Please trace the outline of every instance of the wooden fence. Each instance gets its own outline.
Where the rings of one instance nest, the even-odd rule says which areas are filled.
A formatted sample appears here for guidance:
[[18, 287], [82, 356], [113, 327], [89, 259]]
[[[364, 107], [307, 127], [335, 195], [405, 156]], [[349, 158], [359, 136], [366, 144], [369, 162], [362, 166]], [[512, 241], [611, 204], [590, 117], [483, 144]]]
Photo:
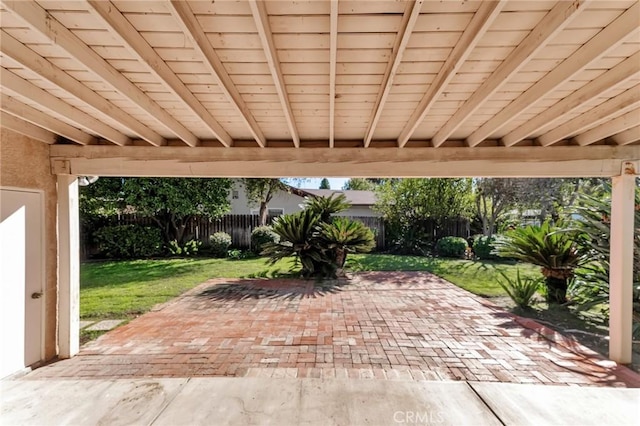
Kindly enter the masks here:
[[[208, 241], [209, 236], [217, 232], [224, 232], [229, 234], [232, 238], [232, 243], [233, 247], [243, 249], [249, 249], [251, 245], [251, 233], [253, 229], [259, 226], [259, 215], [225, 215], [218, 219], [211, 219], [204, 217], [195, 217], [187, 224], [186, 234], [192, 238], [201, 241], [206, 245]], [[384, 219], [377, 217], [367, 217], [355, 216], [350, 218], [354, 220], [358, 220], [371, 229], [376, 237], [376, 250], [385, 250], [385, 236]], [[145, 217], [140, 217], [135, 214], [128, 214], [124, 215], [120, 215], [115, 225], [137, 224], [142, 225], [154, 225], [153, 221]], [[270, 217], [267, 223], [271, 223], [274, 217]]]

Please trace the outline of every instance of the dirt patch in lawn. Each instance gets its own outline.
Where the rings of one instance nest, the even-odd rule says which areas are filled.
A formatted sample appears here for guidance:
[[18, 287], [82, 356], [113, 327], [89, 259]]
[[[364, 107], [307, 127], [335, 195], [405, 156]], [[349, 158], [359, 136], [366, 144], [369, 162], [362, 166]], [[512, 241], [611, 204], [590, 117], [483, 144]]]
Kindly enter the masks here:
[[[540, 302], [528, 309], [523, 309], [516, 306], [509, 297], [493, 297], [488, 300], [519, 316], [530, 318], [556, 331], [573, 338], [578, 342], [608, 358], [609, 346], [608, 336], [609, 332], [608, 323], [598, 316], [587, 312], [580, 312], [565, 306], [548, 306], [545, 302]], [[627, 366], [640, 374], [640, 342], [633, 341], [633, 357], [632, 364]]]

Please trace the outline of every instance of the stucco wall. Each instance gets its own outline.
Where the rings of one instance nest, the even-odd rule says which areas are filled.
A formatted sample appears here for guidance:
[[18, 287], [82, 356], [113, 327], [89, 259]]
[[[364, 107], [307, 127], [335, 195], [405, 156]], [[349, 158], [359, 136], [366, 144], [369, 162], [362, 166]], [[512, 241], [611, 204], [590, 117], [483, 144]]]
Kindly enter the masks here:
[[[228, 214], [250, 214], [252, 209], [258, 210], [259, 205], [252, 205], [247, 198], [242, 183], [235, 181], [232, 191], [230, 201], [231, 209]], [[300, 205], [304, 203], [304, 198], [297, 195], [284, 192], [278, 192], [268, 204], [270, 209], [283, 209], [285, 214], [295, 213], [301, 210]], [[367, 206], [353, 206], [345, 212], [338, 213], [339, 216], [345, 216], [379, 217], [381, 215]], [[233, 198], [234, 192], [237, 193], [237, 198]]]
[[0, 186], [40, 190], [44, 191], [45, 219], [45, 263], [46, 267], [45, 276], [45, 359], [53, 358], [57, 353], [56, 336], [57, 312], [57, 257], [56, 216], [57, 212], [56, 177], [50, 173], [49, 154], [49, 146], [4, 128], [0, 128]]

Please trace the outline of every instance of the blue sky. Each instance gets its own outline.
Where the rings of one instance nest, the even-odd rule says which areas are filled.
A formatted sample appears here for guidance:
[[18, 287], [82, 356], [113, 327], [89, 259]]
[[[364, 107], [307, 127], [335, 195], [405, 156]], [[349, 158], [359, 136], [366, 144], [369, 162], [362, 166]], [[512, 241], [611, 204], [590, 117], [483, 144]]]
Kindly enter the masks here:
[[[300, 184], [296, 182], [291, 182], [292, 185], [302, 188], [306, 188], [315, 189], [319, 188], [320, 183], [323, 178], [309, 178]], [[330, 183], [330, 189], [342, 189], [343, 186], [348, 179], [349, 178], [328, 178]]]

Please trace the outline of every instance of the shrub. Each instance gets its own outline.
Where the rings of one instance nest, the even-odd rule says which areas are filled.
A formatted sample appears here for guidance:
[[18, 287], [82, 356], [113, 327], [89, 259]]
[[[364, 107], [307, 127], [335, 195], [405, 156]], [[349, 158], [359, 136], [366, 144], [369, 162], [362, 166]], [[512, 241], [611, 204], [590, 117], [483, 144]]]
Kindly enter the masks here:
[[108, 258], [128, 259], [153, 257], [162, 254], [163, 248], [163, 239], [160, 230], [156, 228], [137, 225], [115, 225], [101, 228], [94, 233], [94, 239], [97, 245], [100, 256]]
[[498, 283], [505, 291], [514, 302], [518, 306], [522, 308], [528, 308], [530, 305], [533, 297], [542, 284], [542, 278], [521, 277], [518, 269], [516, 269], [516, 279], [512, 279], [500, 271], [500, 273], [505, 280], [498, 280]]
[[436, 251], [439, 256], [444, 257], [463, 258], [465, 255], [468, 248], [467, 242], [464, 238], [460, 237], [454, 237], [450, 236], [441, 238], [436, 244]]
[[253, 257], [253, 253], [249, 251], [246, 251], [238, 249], [232, 249], [227, 252], [227, 258], [231, 260], [240, 260], [247, 259]]
[[278, 243], [280, 239], [279, 235], [272, 230], [274, 229], [270, 226], [261, 226], [253, 229], [251, 235], [251, 249], [256, 255], [260, 255], [264, 249], [264, 245], [268, 243]]
[[175, 239], [169, 243], [168, 249], [171, 255], [178, 256], [195, 256], [199, 251], [202, 244], [199, 240], [190, 240], [185, 243], [181, 246]]
[[497, 259], [500, 257], [494, 253], [494, 246], [495, 236], [486, 236], [482, 235], [475, 238], [473, 245], [473, 251], [475, 255], [478, 259], [487, 260], [492, 260]]
[[209, 238], [210, 250], [214, 257], [223, 258], [227, 256], [228, 250], [232, 243], [232, 239], [230, 235], [224, 232], [219, 232], [212, 234]]

